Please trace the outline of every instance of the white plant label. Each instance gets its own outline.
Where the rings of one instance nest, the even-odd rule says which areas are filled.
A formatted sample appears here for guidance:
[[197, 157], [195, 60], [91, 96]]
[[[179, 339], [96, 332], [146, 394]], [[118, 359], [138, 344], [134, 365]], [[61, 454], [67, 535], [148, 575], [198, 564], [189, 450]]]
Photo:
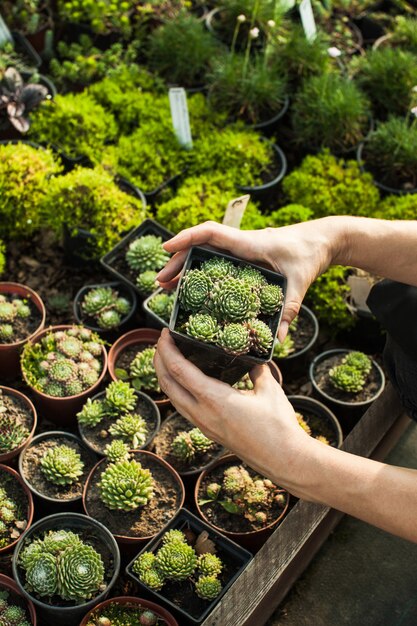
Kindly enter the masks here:
[[186, 93], [184, 88], [169, 88], [169, 98], [173, 128], [179, 142], [183, 147], [191, 149], [193, 145], [190, 124]]
[[13, 43], [13, 39], [9, 29], [8, 28], [1, 14], [0, 15], [0, 46], [2, 46], [6, 43]]
[[227, 206], [225, 214], [223, 220], [222, 224], [229, 226], [239, 229], [244, 214], [250, 198], [249, 194], [234, 199], [229, 202]]
[[311, 3], [311, 0], [302, 0], [299, 6], [299, 11], [303, 27], [306, 37], [309, 41], [313, 41], [317, 35], [317, 29], [313, 11]]

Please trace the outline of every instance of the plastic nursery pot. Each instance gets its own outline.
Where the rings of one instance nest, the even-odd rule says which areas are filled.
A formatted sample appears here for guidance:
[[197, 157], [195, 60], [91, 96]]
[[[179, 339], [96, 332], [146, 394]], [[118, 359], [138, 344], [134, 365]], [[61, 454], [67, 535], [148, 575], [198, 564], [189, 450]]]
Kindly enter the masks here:
[[317, 318], [311, 310], [302, 304], [298, 316], [300, 325], [301, 323], [310, 329], [309, 338], [307, 335], [307, 340], [304, 346], [298, 349], [295, 349], [292, 353], [285, 357], [281, 358], [274, 357], [274, 361], [278, 363], [281, 370], [286, 379], [290, 377], [296, 377], [304, 373], [307, 369], [308, 355], [315, 344], [317, 340], [319, 332], [319, 326]]
[[385, 31], [382, 25], [376, 20], [372, 18], [372, 13], [364, 16], [353, 20], [353, 22], [359, 29], [361, 33], [364, 40], [364, 43], [369, 45], [374, 43], [377, 39], [382, 37]]
[[15, 50], [20, 54], [26, 58], [30, 67], [38, 68], [42, 65], [42, 60], [40, 56], [26, 37], [17, 31], [13, 31], [12, 34], [14, 45]]
[[285, 517], [289, 504], [289, 493], [284, 490], [287, 499], [285, 506], [278, 517], [268, 525], [262, 528], [246, 532], [234, 532], [218, 527], [209, 520], [202, 509], [199, 504], [199, 493], [203, 482], [209, 474], [222, 465], [237, 464], [243, 463], [237, 456], [230, 454], [220, 458], [207, 470], [201, 473], [197, 481], [194, 494], [194, 504], [199, 514], [204, 521], [209, 526], [252, 552], [256, 552], [265, 542], [272, 533], [277, 525]]
[[88, 626], [95, 612], [102, 611], [113, 604], [140, 609], [147, 609], [153, 612], [158, 617], [164, 620], [167, 626], [179, 626], [179, 625], [175, 618], [164, 608], [148, 600], [131, 596], [120, 596], [108, 599], [98, 605], [93, 609], [88, 612], [81, 622], [79, 626]]
[[46, 310], [43, 302], [38, 294], [28, 286], [12, 282], [0, 282], [0, 294], [9, 295], [16, 295], [22, 298], [30, 300], [32, 304], [38, 311], [40, 315], [40, 322], [36, 329], [24, 339], [14, 343], [4, 344], [0, 342], [0, 379], [7, 378], [5, 379], [19, 377], [21, 372], [20, 365], [20, 354], [26, 342], [33, 339], [36, 334], [44, 328], [46, 317]]
[[168, 293], [165, 289], [159, 288], [143, 301], [143, 307], [145, 315], [146, 324], [152, 328], [161, 329], [169, 326], [169, 322], [167, 322], [157, 315], [150, 309], [149, 304], [150, 300], [156, 295], [162, 293]]
[[[91, 451], [83, 442], [80, 438], [73, 434], [65, 431], [49, 431], [37, 435], [32, 440], [20, 453], [18, 466], [20, 474], [24, 483], [34, 496], [36, 504], [38, 504], [49, 513], [59, 512], [63, 509], [72, 510], [78, 506], [80, 508], [82, 497], [82, 484], [86, 479], [89, 473], [90, 469], [96, 462], [97, 457]], [[67, 498], [60, 498], [44, 493], [34, 486], [33, 482], [26, 469], [26, 464], [27, 456], [30, 450], [51, 439], [56, 441], [63, 440], [63, 446], [67, 443], [72, 443], [77, 445], [81, 451], [83, 461], [86, 466], [88, 460], [88, 465], [84, 471], [84, 476], [80, 477], [81, 486], [79, 495]]]
[[[77, 293], [73, 302], [73, 313], [77, 323], [85, 326], [94, 332], [107, 335], [116, 333], [124, 328], [128, 325], [136, 311], [137, 302], [137, 298], [133, 289], [123, 283], [115, 281], [99, 284], [91, 284], [83, 286]], [[91, 290], [98, 288], [110, 288], [118, 292], [120, 296], [125, 298], [130, 302], [131, 306], [130, 312], [122, 318], [118, 327], [109, 329], [103, 329], [94, 323], [94, 318], [87, 316], [83, 314], [81, 304], [86, 294]]]
[[343, 440], [343, 433], [339, 421], [331, 410], [326, 406], [317, 400], [306, 396], [295, 395], [287, 397], [296, 412], [305, 413], [315, 419], [312, 425], [313, 435], [315, 435], [314, 430], [317, 429], [317, 435], [321, 434], [325, 436], [327, 435], [327, 439], [334, 442], [334, 447], [341, 447]]
[[[31, 390], [36, 399], [37, 405], [42, 415], [60, 426], [73, 424], [76, 413], [80, 411], [87, 398], [95, 393], [94, 392], [100, 385], [103, 380], [107, 370], [107, 353], [103, 345], [102, 347], [102, 359], [103, 367], [99, 378], [95, 384], [81, 393], [72, 396], [64, 397], [54, 397], [46, 394], [32, 387], [28, 381], [25, 372], [22, 372], [24, 380]], [[72, 325], [57, 325], [44, 329], [31, 338], [31, 343], [38, 343], [47, 333], [59, 331], [64, 331], [70, 329]]]
[[[228, 383], [232, 385], [239, 380], [256, 365], [272, 361], [273, 345], [263, 358], [246, 354], [239, 356], [228, 355], [224, 350], [217, 346], [199, 341], [176, 330], [176, 325], [180, 307], [179, 296], [179, 289], [177, 288], [176, 296], [170, 322], [169, 328], [177, 346], [186, 358], [196, 365], [207, 375]], [[241, 262], [238, 258], [200, 247], [192, 247], [187, 255], [179, 282], [179, 286], [186, 272], [203, 262], [214, 257], [229, 260], [235, 264]], [[255, 268], [263, 274], [270, 283], [281, 287], [285, 298], [286, 286], [286, 278], [282, 275], [262, 267], [245, 261], [245, 265]], [[270, 318], [269, 324], [273, 337], [276, 337], [283, 310], [282, 306], [277, 313]]]
[[22, 599], [29, 614], [32, 626], [36, 626], [38, 624], [34, 605], [33, 605], [32, 601], [24, 597], [15, 581], [4, 574], [0, 574], [0, 591], [6, 591]]
[[27, 396], [17, 390], [4, 386], [0, 386], [0, 390], [7, 396], [11, 396], [25, 406], [25, 408], [32, 414], [32, 422], [28, 436], [18, 447], [6, 453], [0, 454], [0, 463], [6, 464], [18, 456], [25, 446], [31, 441], [37, 425], [37, 413], [33, 404]]
[[314, 394], [334, 411], [342, 426], [344, 434], [347, 434], [365, 411], [372, 404], [374, 400], [380, 396], [384, 389], [385, 383], [385, 376], [383, 371], [379, 365], [372, 359], [372, 369], [375, 379], [375, 391], [368, 399], [361, 401], [355, 401], [353, 393], [351, 399], [343, 400], [338, 398], [333, 395], [331, 389], [323, 390], [319, 384], [318, 375], [318, 369], [324, 362], [329, 361], [328, 368], [336, 365], [340, 358], [353, 351], [346, 349], [335, 349], [323, 352], [315, 357], [310, 365], [309, 372], [309, 377], [313, 387]]
[[[253, 558], [252, 554], [235, 543], [191, 513], [183, 507], [174, 519], [170, 521], [152, 541], [141, 550], [129, 564], [126, 569], [126, 573], [135, 581], [138, 586], [159, 603], [167, 607], [177, 616], [180, 624], [201, 624], [207, 617]], [[182, 530], [189, 530], [198, 537], [203, 531], [207, 532], [210, 540], [214, 541], [217, 549], [217, 554], [226, 565], [224, 572], [221, 576], [223, 587], [221, 592], [217, 598], [211, 602], [207, 601], [200, 601], [195, 607], [191, 614], [191, 604], [188, 605], [186, 601], [181, 605], [173, 602], [164, 595], [164, 588], [158, 592], [151, 590], [143, 584], [132, 570], [133, 563], [137, 557], [144, 552], [154, 552], [160, 547], [163, 536], [166, 532], [173, 529]], [[181, 583], [185, 592], [189, 592], [191, 586], [188, 581]], [[184, 594], [178, 594], [177, 598], [182, 599]]]
[[[139, 328], [122, 335], [110, 348], [108, 361], [109, 373], [110, 376], [113, 381], [118, 380], [116, 373], [117, 363], [123, 352], [127, 349], [135, 345], [147, 347], [155, 345], [159, 339], [161, 331], [150, 328]], [[154, 397], [153, 399], [160, 410], [170, 406], [170, 399], [161, 393], [158, 397]]]
[[[179, 509], [183, 506], [185, 498], [185, 490], [181, 479], [176, 470], [163, 459], [151, 452], [143, 450], [134, 450], [133, 455], [144, 467], [148, 467], [148, 464], [155, 464], [165, 469], [171, 476], [179, 491], [178, 503], [176, 511], [172, 517], [175, 517]], [[121, 535], [117, 533], [113, 533], [114, 539], [122, 546], [125, 552], [128, 546], [135, 548], [153, 539], [156, 533], [145, 537]], [[83, 494], [83, 507], [87, 516], [91, 515], [88, 502], [88, 494], [94, 479], [94, 475], [102, 469], [108, 460], [104, 458], [99, 461], [92, 469], [85, 484]], [[140, 514], [137, 508], [134, 513], [138, 518]], [[126, 516], [126, 512], [121, 513]]]
[[[145, 219], [138, 227], [134, 229], [121, 240], [112, 250], [102, 257], [101, 263], [105, 269], [119, 280], [126, 284], [137, 292], [136, 279], [136, 273], [131, 271], [125, 260], [125, 255], [127, 251], [129, 244], [139, 237], [151, 234], [162, 237], [162, 241], [166, 241], [173, 237], [173, 234], [152, 219]], [[139, 299], [143, 301], [144, 297], [139, 293]]]
[[254, 200], [267, 201], [272, 196], [276, 196], [276, 189], [285, 175], [287, 170], [287, 160], [285, 155], [281, 148], [277, 144], [272, 144], [273, 149], [276, 157], [276, 174], [273, 179], [266, 183], [261, 185], [251, 187], [251, 186], [238, 185], [238, 189], [244, 193], [250, 194]]
[[[32, 495], [29, 489], [24, 482], [21, 476], [13, 469], [5, 465], [0, 465], [0, 473], [5, 472], [11, 475], [19, 484], [27, 499], [27, 510], [26, 519], [27, 523], [25, 533], [28, 531], [31, 526], [33, 520], [34, 512], [34, 505]], [[0, 557], [4, 555], [13, 551], [17, 544], [20, 539], [20, 537], [3, 548], [0, 548]]]
[[[388, 186], [380, 182], [373, 177], [373, 181], [376, 186], [385, 194], [403, 195], [410, 194], [417, 194], [417, 188], [396, 188]], [[371, 171], [366, 168], [366, 149], [366, 142], [362, 142], [358, 147], [357, 152], [357, 160], [360, 166], [361, 171]]]
[[[105, 599], [115, 585], [120, 569], [120, 554], [118, 546], [111, 534], [105, 526], [93, 519], [77, 513], [62, 512], [44, 518], [35, 523], [20, 539], [15, 549], [12, 566], [14, 578], [22, 595], [37, 606], [40, 624], [53, 626], [57, 624], [61, 626], [74, 626], [78, 624], [85, 614], [88, 611]], [[69, 530], [79, 534], [85, 533], [88, 537], [88, 541], [101, 555], [106, 565], [105, 570], [108, 580], [105, 590], [82, 604], [74, 605], [73, 601], [65, 601], [60, 599], [54, 604], [48, 604], [26, 590], [24, 585], [25, 575], [19, 564], [20, 553], [28, 541], [49, 530]]]
[[[142, 392], [136, 391], [138, 399], [139, 406], [135, 408], [133, 412], [137, 412], [140, 414], [147, 412], [151, 414], [154, 427], [150, 429], [149, 434], [144, 444], [138, 449], [143, 449], [149, 447], [160, 428], [161, 422], [160, 412], [158, 407], [152, 398]], [[106, 431], [108, 425], [102, 421], [97, 426], [92, 429], [87, 428], [78, 422], [78, 427], [81, 438], [84, 443], [93, 453], [102, 457], [104, 456], [104, 447], [114, 439], [111, 438], [107, 439], [103, 439], [103, 443], [101, 447], [96, 446], [89, 436], [89, 432], [96, 432], [104, 428]], [[104, 399], [105, 395], [105, 390], [91, 398], [94, 400]], [[110, 423], [114, 422], [118, 418], [112, 417]]]

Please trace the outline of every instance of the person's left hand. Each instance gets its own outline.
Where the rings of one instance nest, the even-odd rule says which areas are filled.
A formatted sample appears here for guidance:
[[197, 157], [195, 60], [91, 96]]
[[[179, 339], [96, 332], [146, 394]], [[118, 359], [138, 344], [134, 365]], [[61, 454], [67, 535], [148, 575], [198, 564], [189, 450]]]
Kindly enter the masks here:
[[201, 370], [186, 359], [177, 348], [168, 330], [164, 329], [158, 342], [154, 363], [161, 388], [170, 399], [177, 411], [199, 428], [205, 435], [233, 452], [257, 471], [271, 478], [283, 486], [292, 484], [291, 475], [301, 469], [296, 467], [313, 441], [299, 426], [293, 408], [267, 365], [257, 366], [250, 373], [254, 386], [253, 391], [243, 391], [235, 389], [227, 384], [203, 374]]

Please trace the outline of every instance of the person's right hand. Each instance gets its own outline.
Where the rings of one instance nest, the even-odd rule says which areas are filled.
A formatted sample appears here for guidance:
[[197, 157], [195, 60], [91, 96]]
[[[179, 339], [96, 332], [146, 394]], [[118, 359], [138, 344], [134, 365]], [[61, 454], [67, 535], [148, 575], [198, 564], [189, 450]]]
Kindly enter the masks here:
[[332, 228], [328, 218], [283, 227], [278, 229], [271, 228], [255, 231], [243, 231], [210, 221], [182, 231], [164, 244], [164, 248], [173, 255], [165, 267], [159, 272], [157, 279], [162, 288], [171, 289], [177, 284], [178, 277], [190, 247], [197, 245], [208, 245], [229, 253], [234, 256], [256, 263], [267, 265], [286, 276], [288, 283], [284, 311], [278, 335], [279, 341], [284, 341], [290, 323], [298, 314], [302, 300], [309, 286], [332, 262], [333, 252]]

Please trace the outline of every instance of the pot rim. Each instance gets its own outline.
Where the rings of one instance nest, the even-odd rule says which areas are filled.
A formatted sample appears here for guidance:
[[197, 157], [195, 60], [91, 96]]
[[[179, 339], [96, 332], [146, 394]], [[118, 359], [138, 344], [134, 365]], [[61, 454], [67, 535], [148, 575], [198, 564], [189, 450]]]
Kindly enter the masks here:
[[149, 609], [165, 620], [169, 626], [178, 626], [178, 623], [172, 614], [168, 612], [165, 608], [149, 600], [140, 598], [135, 596], [117, 596], [105, 600], [91, 609], [84, 617], [79, 626], [87, 626], [89, 618], [91, 617], [92, 613], [113, 603], [128, 604], [134, 604], [143, 605], [143, 608]]
[[[140, 449], [142, 450], [130, 450], [135, 454], [144, 454], [165, 467], [172, 475], [179, 487], [181, 492], [180, 499], [180, 503], [172, 518], [174, 518], [182, 507], [183, 507], [185, 499], [185, 488], [181, 478], [177, 471], [168, 463], [162, 458], [150, 451]], [[85, 511], [85, 515], [92, 519], [93, 519], [88, 512], [87, 503], [87, 492], [93, 476], [99, 466], [108, 460], [104, 458], [98, 461], [91, 470], [84, 485], [82, 497], [83, 509]], [[123, 542], [136, 543], [146, 543], [155, 537], [160, 531], [161, 529], [153, 535], [142, 537], [136, 537], [111, 533], [115, 539]]]
[[[18, 295], [18, 292], [10, 291], [9, 290], [3, 291], [4, 287], [11, 287], [9, 288], [17, 287], [21, 289], [27, 290], [31, 302], [37, 309], [41, 315], [41, 320], [36, 330], [25, 338], [17, 342], [5, 344], [0, 344], [0, 354], [3, 349], [18, 348], [22, 346], [29, 341], [35, 338], [36, 335], [42, 331], [45, 325], [46, 317], [46, 308], [39, 294], [34, 290], [23, 284], [10, 281], [0, 281], [0, 294], [14, 294]], [[20, 140], [16, 141], [20, 143]], [[30, 141], [25, 143], [31, 143]]]
[[[13, 396], [17, 396], [19, 398], [25, 403], [32, 414], [32, 427], [27, 437], [22, 444], [21, 444], [16, 448], [8, 453], [0, 454], [0, 463], [4, 463], [19, 455], [24, 448], [30, 443], [33, 438], [37, 425], [37, 412], [32, 402], [26, 395], [19, 391], [8, 386], [0, 385], [0, 389], [7, 395]], [[12, 456], [8, 455], [12, 454]]]
[[[374, 185], [382, 191], [399, 196], [413, 194], [417, 194], [417, 187], [408, 189], [402, 189], [388, 186], [380, 182], [373, 177], [372, 176]], [[364, 165], [366, 162], [363, 156], [363, 152], [366, 146], [367, 141], [363, 141], [358, 144], [356, 154], [356, 158], [362, 172], [369, 172]]]
[[318, 337], [319, 331], [319, 325], [317, 317], [311, 309], [302, 303], [300, 309], [299, 315], [301, 313], [306, 315], [313, 323], [314, 331], [312, 336], [309, 342], [301, 349], [292, 353], [285, 357], [273, 357], [274, 361], [282, 362], [288, 362], [305, 354], [309, 351], [316, 342]]
[[252, 531], [240, 532], [229, 531], [223, 528], [217, 526], [207, 519], [198, 502], [198, 495], [201, 484], [204, 478], [214, 469], [221, 465], [231, 462], [237, 461], [246, 465], [248, 465], [235, 454], [228, 454], [219, 459], [207, 470], [202, 472], [198, 478], [195, 486], [194, 495], [194, 503], [199, 514], [203, 521], [214, 529], [227, 537], [235, 538], [236, 542], [241, 537], [249, 537], [263, 534], [267, 531], [274, 529], [280, 520], [282, 520], [287, 512], [289, 505], [290, 495], [288, 491], [284, 489], [283, 490], [286, 495], [286, 503], [280, 515], [272, 522], [266, 526]]
[[272, 180], [266, 183], [261, 185], [253, 186], [237, 185], [238, 189], [242, 191], [247, 193], [265, 191], [274, 187], [283, 179], [286, 173], [288, 165], [286, 156], [282, 149], [275, 143], [271, 143], [272, 147], [275, 151], [278, 159], [281, 163], [281, 166], [279, 172], [276, 177]]
[[34, 605], [32, 601], [27, 598], [21, 593], [19, 588], [15, 581], [7, 575], [0, 573], [0, 587], [6, 588], [14, 593], [20, 597], [25, 601], [32, 622], [32, 626], [37, 626], [37, 618]]
[[23, 533], [16, 540], [0, 549], [0, 555], [5, 554], [15, 549], [17, 544], [21, 538], [31, 527], [33, 519], [34, 513], [34, 506], [32, 494], [31, 492], [17, 471], [10, 467], [4, 464], [0, 464], [0, 471], [2, 470], [12, 475], [18, 482], [22, 488], [27, 498], [27, 511], [26, 518], [27, 524], [25, 529]]
[[383, 392], [385, 385], [385, 375], [382, 369], [376, 361], [371, 356], [372, 365], [377, 372], [380, 378], [380, 385], [378, 391], [369, 399], [365, 401], [355, 402], [342, 401], [329, 395], [318, 386], [315, 379], [314, 370], [318, 363], [328, 358], [337, 354], [346, 354], [352, 352], [356, 352], [356, 350], [345, 348], [339, 348], [335, 349], [327, 350], [317, 355], [311, 362], [309, 368], [309, 377], [313, 387], [319, 395], [337, 405], [349, 407], [364, 407], [368, 406], [378, 398]]

